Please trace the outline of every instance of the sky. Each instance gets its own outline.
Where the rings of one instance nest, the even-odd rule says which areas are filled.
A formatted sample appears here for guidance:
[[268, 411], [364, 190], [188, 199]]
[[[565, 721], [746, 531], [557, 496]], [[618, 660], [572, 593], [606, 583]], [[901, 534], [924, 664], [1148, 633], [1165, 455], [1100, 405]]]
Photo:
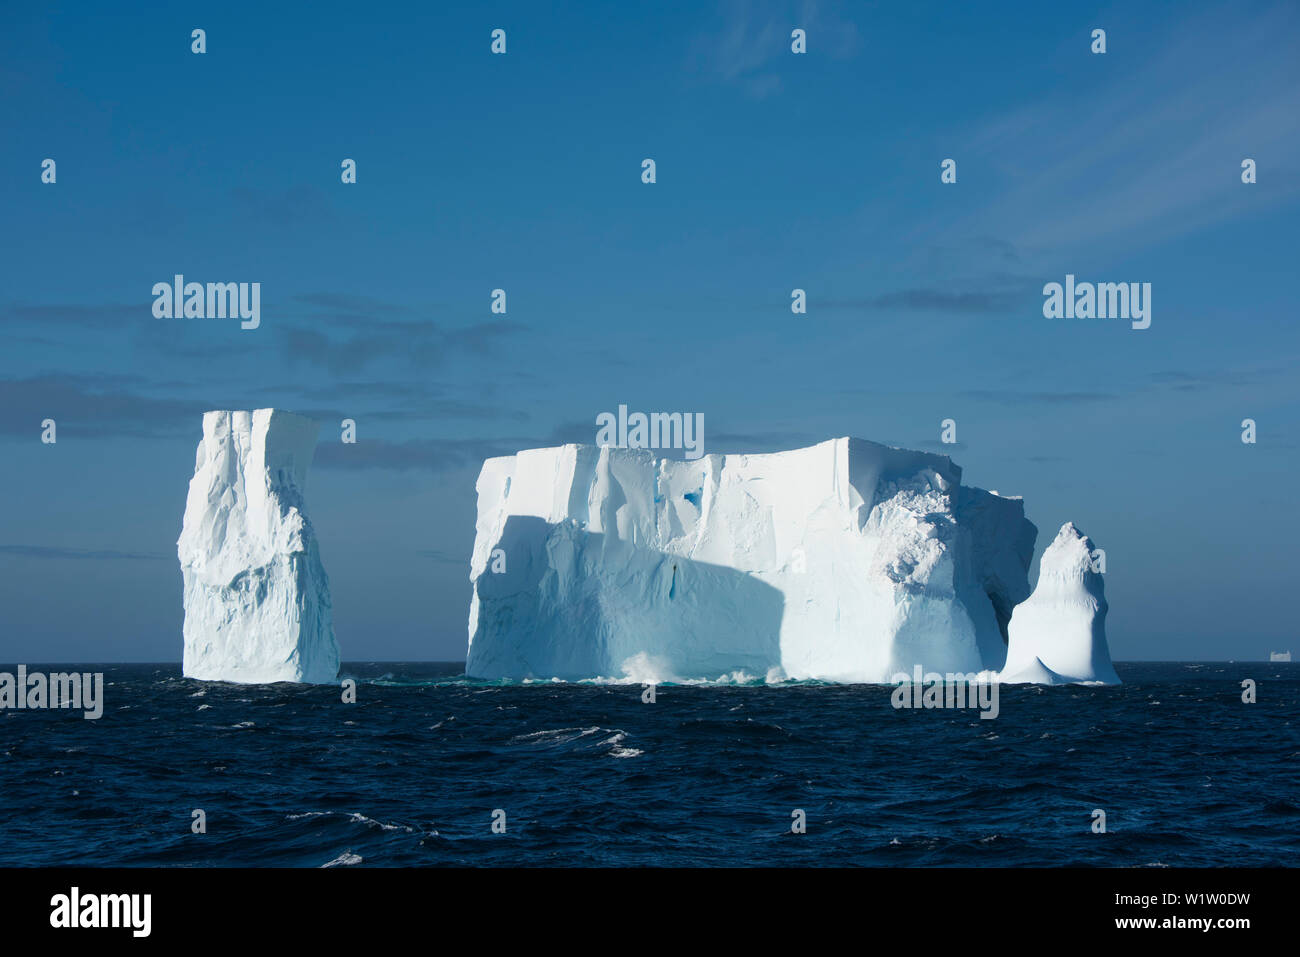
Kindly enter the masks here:
[[[847, 435], [952, 455], [968, 484], [1023, 496], [1042, 548], [1071, 520], [1107, 551], [1108, 642], [1116, 660], [1252, 659], [1298, 644], [1293, 606], [1300, 524], [1294, 491], [1300, 448], [1296, 290], [1300, 242], [1300, 9], [1295, 4], [851, 4], [755, 3], [311, 5], [310, 13], [262, 4], [8, 4], [0, 17], [0, 211], [7, 240], [0, 271], [0, 661], [180, 661], [183, 608], [176, 544], [204, 410], [279, 407], [323, 423], [306, 499], [333, 590], [335, 626], [344, 660], [464, 660], [477, 471], [484, 457], [595, 437], [595, 416], [619, 408], [703, 413], [706, 452], [765, 452]], [[261, 282], [261, 324], [154, 318], [152, 286], [179, 273], [196, 282]], [[1045, 318], [1043, 286], [1072, 274], [1094, 282], [1151, 282], [1151, 328], [1116, 320]], [[342, 418], [356, 419], [357, 445], [340, 443]], [[791, 313], [792, 289], [806, 289], [808, 313]], [[956, 420], [957, 443], [940, 443], [942, 420]], [[791, 52], [792, 29], [806, 30], [807, 53]], [[495, 288], [507, 291], [506, 315], [490, 312]], [[206, 53], [191, 53], [192, 29], [206, 30]], [[1257, 182], [1242, 183], [1242, 159], [1256, 160]], [[506, 30], [506, 54], [489, 50], [495, 28]], [[57, 442], [40, 441], [45, 418], [57, 421]], [[656, 183], [641, 182], [644, 158], [656, 161]], [[1242, 442], [1244, 418], [1256, 420], [1257, 442]], [[56, 160], [56, 182], [42, 183], [43, 159]], [[1106, 53], [1091, 52], [1095, 28], [1106, 30]], [[340, 181], [347, 158], [356, 160], [356, 183]], [[940, 182], [949, 157], [958, 181]]]

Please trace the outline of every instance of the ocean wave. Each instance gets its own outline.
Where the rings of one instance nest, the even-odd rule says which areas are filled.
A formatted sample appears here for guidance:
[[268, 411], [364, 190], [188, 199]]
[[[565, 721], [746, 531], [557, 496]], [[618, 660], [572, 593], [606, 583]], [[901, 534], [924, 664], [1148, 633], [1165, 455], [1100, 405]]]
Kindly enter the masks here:
[[[117, 687], [99, 724], [73, 715], [9, 710], [0, 723], [0, 832], [0, 866], [181, 866], [372, 867], [577, 865], [616, 866], [845, 866], [1221, 866], [1245, 855], [1263, 867], [1292, 864], [1300, 809], [1292, 774], [1300, 749], [1300, 665], [1269, 686], [1268, 700], [1252, 707], [1223, 707], [1239, 693], [1211, 667], [1192, 671], [1182, 663], [1129, 665], [1120, 688], [1008, 688], [997, 721], [982, 721], [970, 710], [929, 713], [930, 721], [899, 720], [887, 687], [790, 681], [779, 674], [725, 674], [675, 690], [661, 686], [656, 704], [641, 703], [642, 689], [545, 680], [532, 683], [467, 680], [460, 665], [362, 665], [348, 668], [355, 675], [395, 675], [402, 687], [379, 688], [342, 707], [332, 687], [211, 684], [196, 698], [197, 682], [151, 678], [155, 667], [115, 666]], [[181, 808], [204, 807], [216, 840], [192, 840], [175, 794], [189, 794]], [[773, 844], [767, 837], [789, 831], [792, 808], [807, 810], [810, 837]], [[1089, 815], [1096, 806], [1107, 810], [1109, 838], [1094, 836]], [[508, 814], [508, 838], [490, 829], [496, 807]], [[1178, 744], [1150, 760], [1153, 735]], [[253, 735], [223, 733], [251, 717]], [[629, 685], [646, 673], [628, 673], [608, 682]]]
[[338, 866], [349, 866], [359, 864], [363, 862], [363, 858], [359, 855], [349, 851], [341, 854], [335, 858], [320, 866], [323, 868]]
[[390, 824], [357, 812], [315, 811], [285, 814], [285, 820], [297, 820], [319, 818], [338, 818], [351, 823], [362, 824], [369, 828], [376, 828], [382, 831], [400, 831], [406, 833], [415, 833], [416, 829], [404, 824]]
[[575, 750], [601, 751], [613, 757], [623, 758], [640, 756], [645, 752], [641, 749], [623, 746], [623, 742], [627, 740], [627, 732], [621, 729], [612, 729], [599, 726], [548, 729], [516, 735], [509, 740], [508, 744], [556, 749], [571, 748]]

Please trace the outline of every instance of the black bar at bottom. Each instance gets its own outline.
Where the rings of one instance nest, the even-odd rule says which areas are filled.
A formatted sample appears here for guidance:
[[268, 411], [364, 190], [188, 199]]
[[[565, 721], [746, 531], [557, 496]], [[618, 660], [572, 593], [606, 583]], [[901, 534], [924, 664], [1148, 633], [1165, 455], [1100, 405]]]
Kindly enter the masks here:
[[[262, 940], [334, 945], [349, 941], [379, 943], [390, 934], [436, 934], [449, 929], [489, 938], [531, 937], [540, 932], [596, 944], [595, 934], [656, 938], [718, 934], [727, 943], [755, 934], [765, 939], [849, 930], [866, 944], [875, 934], [1010, 936], [1054, 932], [1065, 939], [1196, 934], [1227, 945], [1252, 931], [1289, 927], [1281, 908], [1293, 897], [1294, 872], [1283, 869], [1070, 869], [1048, 870], [960, 869], [767, 870], [431, 869], [68, 869], [0, 869], [0, 922], [8, 942], [35, 937], [92, 939], [217, 945]], [[84, 927], [84, 923], [115, 923], [118, 927]]]

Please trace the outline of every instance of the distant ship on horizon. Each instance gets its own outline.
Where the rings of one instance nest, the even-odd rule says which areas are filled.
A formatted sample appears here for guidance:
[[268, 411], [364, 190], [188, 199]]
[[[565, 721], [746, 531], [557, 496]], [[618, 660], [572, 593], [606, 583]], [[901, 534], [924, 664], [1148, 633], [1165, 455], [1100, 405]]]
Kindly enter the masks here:
[[1290, 651], [1274, 652], [1270, 652], [1270, 662], [1289, 662], [1292, 660]]

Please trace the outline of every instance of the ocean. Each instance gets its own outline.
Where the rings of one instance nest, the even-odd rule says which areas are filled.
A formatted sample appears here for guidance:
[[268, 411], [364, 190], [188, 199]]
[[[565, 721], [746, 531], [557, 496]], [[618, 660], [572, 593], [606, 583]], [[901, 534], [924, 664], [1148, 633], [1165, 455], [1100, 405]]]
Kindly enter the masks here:
[[[649, 703], [640, 684], [469, 681], [457, 663], [348, 663], [340, 675], [357, 681], [357, 701], [344, 704], [338, 686], [208, 684], [182, 678], [178, 664], [79, 666], [104, 673], [104, 715], [96, 721], [70, 710], [0, 711], [0, 865], [388, 867], [433, 866], [1292, 866], [1300, 849], [1300, 663], [1235, 663], [1118, 663], [1122, 687], [1002, 687], [996, 720], [981, 719], [976, 709], [895, 710], [889, 687], [731, 681], [658, 687]], [[1257, 703], [1242, 703], [1242, 680], [1257, 682]], [[29, 665], [29, 670], [70, 671], [71, 665]]]

